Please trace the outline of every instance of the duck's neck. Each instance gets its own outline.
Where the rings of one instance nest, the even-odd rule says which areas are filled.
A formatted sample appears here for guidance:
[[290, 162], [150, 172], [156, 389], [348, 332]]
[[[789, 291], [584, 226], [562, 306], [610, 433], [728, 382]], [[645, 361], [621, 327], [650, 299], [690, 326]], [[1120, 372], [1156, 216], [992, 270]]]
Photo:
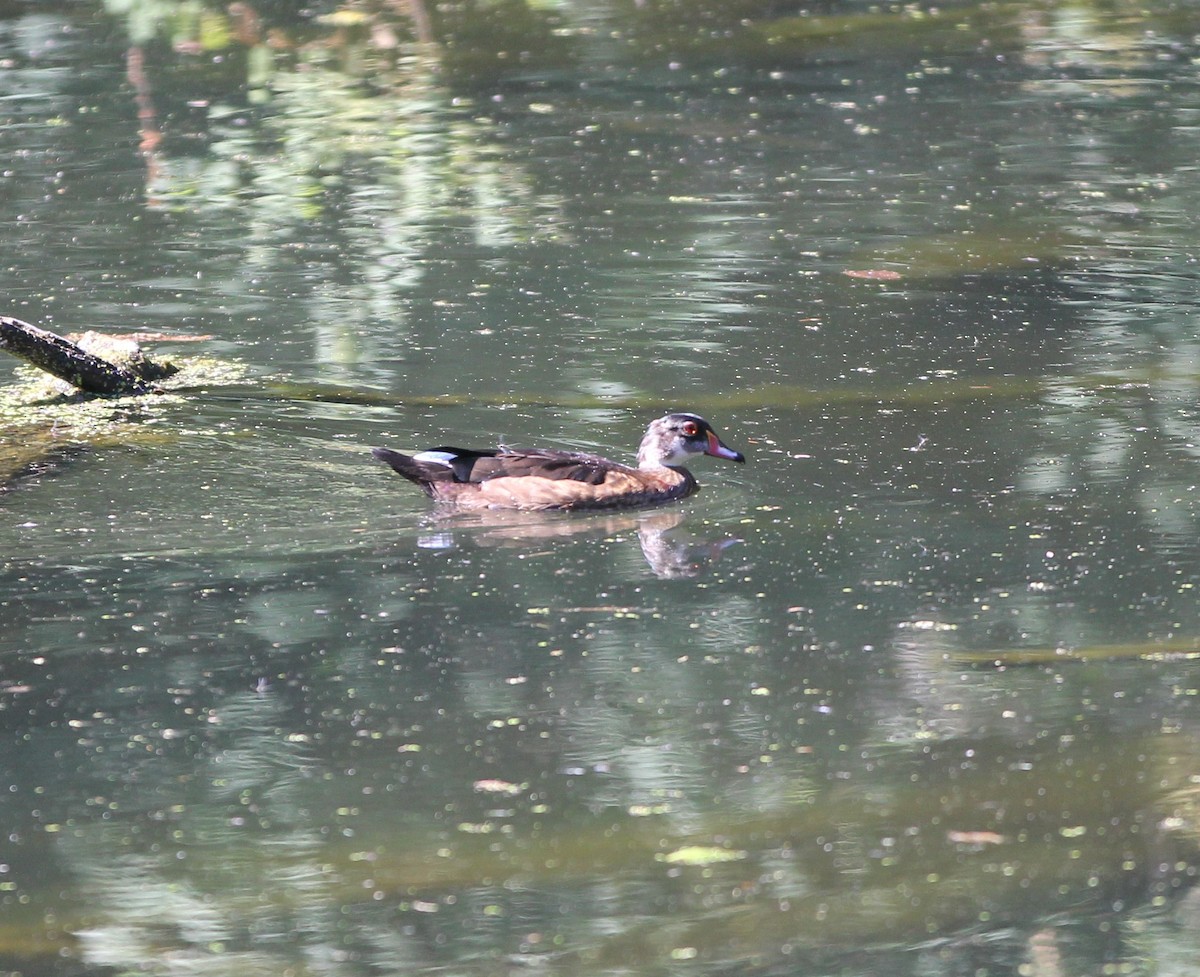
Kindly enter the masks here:
[[647, 436], [640, 445], [637, 458], [637, 468], [644, 470], [652, 470], [677, 466], [680, 459], [664, 456], [661, 444], [657, 439]]

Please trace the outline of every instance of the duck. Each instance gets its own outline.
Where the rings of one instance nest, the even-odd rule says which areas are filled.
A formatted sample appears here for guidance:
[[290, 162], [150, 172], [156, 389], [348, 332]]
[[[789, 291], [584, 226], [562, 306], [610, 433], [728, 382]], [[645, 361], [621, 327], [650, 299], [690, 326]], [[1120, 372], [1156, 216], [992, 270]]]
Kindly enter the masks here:
[[561, 510], [631, 508], [653, 506], [685, 498], [698, 490], [700, 484], [682, 463], [698, 454], [744, 463], [745, 455], [726, 446], [705, 419], [694, 413], [679, 412], [656, 419], [648, 427], [638, 450], [636, 468], [594, 454], [550, 449], [518, 449], [506, 447], [478, 450], [444, 447], [431, 448], [409, 455], [387, 448], [372, 448], [373, 456], [421, 488], [429, 498], [465, 509]]

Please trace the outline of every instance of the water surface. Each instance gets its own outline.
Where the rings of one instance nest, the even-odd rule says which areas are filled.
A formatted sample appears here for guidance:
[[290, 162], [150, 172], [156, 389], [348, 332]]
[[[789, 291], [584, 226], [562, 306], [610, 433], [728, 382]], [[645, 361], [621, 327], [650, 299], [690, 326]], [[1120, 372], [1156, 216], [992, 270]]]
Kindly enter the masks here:
[[[466, 80], [446, 66], [330, 40], [308, 22], [290, 48], [205, 47], [186, 27], [111, 19], [85, 6], [24, 11], [1, 21], [5, 310], [55, 329], [162, 333], [161, 356], [213, 355], [243, 365], [244, 383], [105, 407], [102, 438], [50, 421], [56, 449], [0, 495], [0, 691], [7, 840], [0, 849], [0, 959], [25, 973], [555, 973], [1004, 974], [1183, 973], [1195, 957], [1197, 610], [1196, 285], [1197, 25], [1168, 10], [1133, 16], [1051, 4], [936, 33], [897, 17], [888, 36], [718, 51], [689, 43], [659, 56], [619, 42], [625, 21], [560, 10], [575, 58]], [[670, 407], [702, 411], [749, 464], [696, 463], [703, 491], [672, 509], [625, 514], [447, 516], [371, 458], [369, 447], [553, 443], [629, 458], [648, 421]]]

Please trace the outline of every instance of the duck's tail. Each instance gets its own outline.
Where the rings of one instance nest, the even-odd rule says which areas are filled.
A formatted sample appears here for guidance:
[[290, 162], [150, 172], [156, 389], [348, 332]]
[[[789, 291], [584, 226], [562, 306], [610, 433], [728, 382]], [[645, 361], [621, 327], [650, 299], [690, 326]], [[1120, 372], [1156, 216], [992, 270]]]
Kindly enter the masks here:
[[394, 471], [421, 487], [427, 494], [432, 495], [432, 483], [438, 479], [444, 480], [452, 474], [446, 467], [420, 460], [392, 449], [378, 447], [372, 449], [373, 456], [391, 467]]
[[448, 447], [440, 447], [421, 451], [411, 456], [388, 448], [373, 448], [372, 454], [402, 476], [419, 485], [431, 497], [438, 496], [434, 485], [455, 482], [471, 482], [473, 466], [478, 459], [495, 457], [498, 452], [494, 450], [478, 451]]

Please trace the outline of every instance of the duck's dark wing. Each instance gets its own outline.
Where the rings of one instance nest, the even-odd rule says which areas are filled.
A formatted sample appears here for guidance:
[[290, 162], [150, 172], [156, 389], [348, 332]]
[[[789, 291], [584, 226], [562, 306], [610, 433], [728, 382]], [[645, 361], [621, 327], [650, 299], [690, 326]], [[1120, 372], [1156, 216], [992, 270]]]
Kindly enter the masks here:
[[495, 449], [479, 450], [442, 446], [410, 455], [384, 448], [372, 449], [375, 457], [389, 465], [398, 473], [418, 483], [436, 482], [441, 483], [476, 484], [499, 478], [538, 477], [553, 480], [566, 479], [592, 485], [602, 485], [609, 472], [626, 470], [622, 466], [595, 455], [563, 451]]
[[522, 450], [491, 452], [475, 452], [467, 478], [457, 477], [459, 481], [480, 482], [497, 478], [538, 477], [553, 480], [565, 479], [592, 485], [602, 485], [610, 472], [622, 470], [626, 467], [607, 460], [599, 456], [582, 453], [547, 450]]

